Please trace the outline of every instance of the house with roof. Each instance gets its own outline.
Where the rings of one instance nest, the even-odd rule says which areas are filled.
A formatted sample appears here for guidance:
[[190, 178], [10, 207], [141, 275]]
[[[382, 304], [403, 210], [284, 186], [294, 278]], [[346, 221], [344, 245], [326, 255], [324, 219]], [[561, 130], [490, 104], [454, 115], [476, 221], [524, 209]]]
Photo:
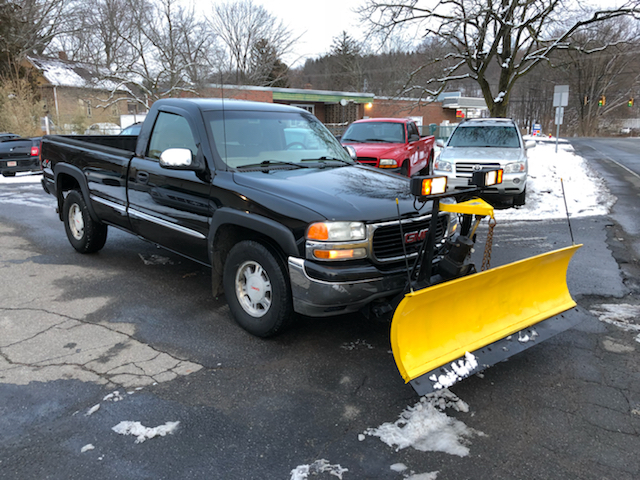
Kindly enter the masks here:
[[143, 114], [144, 108], [134, 100], [129, 86], [108, 80], [109, 72], [105, 69], [97, 69], [93, 66], [67, 60], [63, 52], [59, 52], [59, 58], [41, 57], [31, 55], [26, 57], [23, 63], [24, 67], [33, 71], [36, 85], [38, 86], [48, 120], [48, 126], [51, 133], [74, 133], [83, 134], [90, 126], [99, 126], [95, 133], [106, 133], [99, 130], [109, 124], [120, 126], [122, 114]]

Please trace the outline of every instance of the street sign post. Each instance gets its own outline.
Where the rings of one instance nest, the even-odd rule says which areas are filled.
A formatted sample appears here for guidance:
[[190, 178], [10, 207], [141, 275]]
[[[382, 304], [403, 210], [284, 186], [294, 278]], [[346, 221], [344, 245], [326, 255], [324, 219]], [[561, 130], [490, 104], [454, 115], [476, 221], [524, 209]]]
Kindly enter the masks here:
[[555, 151], [557, 154], [558, 145], [558, 141], [560, 125], [563, 123], [564, 107], [568, 106], [569, 94], [569, 85], [556, 85], [554, 88], [553, 105], [555, 108], [556, 140], [556, 144]]

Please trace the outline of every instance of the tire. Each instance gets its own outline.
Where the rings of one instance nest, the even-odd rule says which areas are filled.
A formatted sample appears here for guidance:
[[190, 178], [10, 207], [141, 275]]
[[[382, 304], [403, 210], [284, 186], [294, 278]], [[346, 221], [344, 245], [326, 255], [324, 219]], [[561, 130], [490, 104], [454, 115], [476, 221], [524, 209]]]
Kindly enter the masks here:
[[240, 326], [248, 332], [259, 337], [269, 337], [277, 334], [287, 326], [293, 314], [291, 291], [285, 267], [278, 257], [262, 244], [254, 241], [246, 240], [235, 245], [230, 251], [225, 262], [223, 274], [223, 285], [226, 298], [233, 317]]
[[514, 196], [513, 199], [513, 205], [516, 206], [524, 206], [526, 202], [526, 186], [525, 189], [519, 194]]
[[431, 171], [432, 166], [433, 162], [434, 156], [433, 150], [429, 156], [429, 157], [425, 166], [419, 173], [419, 175], [424, 176], [428, 176], [432, 174]]
[[85, 201], [81, 193], [77, 190], [73, 190], [68, 193], [63, 203], [63, 220], [68, 239], [72, 246], [80, 253], [93, 253], [102, 249], [105, 244], [107, 237], [107, 226], [101, 223], [95, 222], [90, 215]]
[[5, 177], [15, 177], [16, 173], [17, 172], [5, 172], [1, 174]]
[[407, 160], [405, 160], [402, 165], [400, 169], [400, 175], [406, 177], [410, 176], [409, 175], [408, 166], [409, 161]]

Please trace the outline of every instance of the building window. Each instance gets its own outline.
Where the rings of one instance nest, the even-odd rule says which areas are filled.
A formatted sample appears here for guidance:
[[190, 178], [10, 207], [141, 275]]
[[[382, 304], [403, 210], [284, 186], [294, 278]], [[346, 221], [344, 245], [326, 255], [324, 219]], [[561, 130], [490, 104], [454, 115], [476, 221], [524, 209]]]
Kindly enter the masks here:
[[292, 106], [304, 109], [305, 110], [312, 114], [315, 114], [315, 105], [311, 104], [291, 104], [291, 106]]
[[128, 114], [135, 114], [139, 113], [137, 108], [138, 104], [134, 102], [128, 102], [127, 106], [128, 112]]
[[91, 118], [92, 116], [92, 107], [90, 99], [89, 101], [86, 101], [87, 117]]

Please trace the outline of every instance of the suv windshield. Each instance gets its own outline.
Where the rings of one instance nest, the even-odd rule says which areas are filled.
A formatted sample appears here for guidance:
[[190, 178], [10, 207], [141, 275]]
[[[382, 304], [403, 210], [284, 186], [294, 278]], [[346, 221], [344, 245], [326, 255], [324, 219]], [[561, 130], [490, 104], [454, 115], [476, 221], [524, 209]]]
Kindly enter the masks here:
[[349, 142], [368, 142], [377, 141], [391, 143], [405, 143], [404, 132], [404, 127], [402, 123], [386, 122], [364, 122], [362, 123], [352, 123], [342, 137], [342, 141]]
[[311, 166], [316, 161], [323, 164], [334, 163], [338, 165], [353, 164], [354, 162], [337, 140], [315, 116], [303, 112], [224, 111], [206, 112], [206, 120], [212, 134], [218, 154], [228, 166], [236, 168], [258, 165], [286, 165], [297, 164]]
[[481, 125], [477, 126], [461, 126], [455, 129], [448, 143], [449, 147], [493, 147], [520, 148], [520, 143], [517, 131], [514, 126]]

